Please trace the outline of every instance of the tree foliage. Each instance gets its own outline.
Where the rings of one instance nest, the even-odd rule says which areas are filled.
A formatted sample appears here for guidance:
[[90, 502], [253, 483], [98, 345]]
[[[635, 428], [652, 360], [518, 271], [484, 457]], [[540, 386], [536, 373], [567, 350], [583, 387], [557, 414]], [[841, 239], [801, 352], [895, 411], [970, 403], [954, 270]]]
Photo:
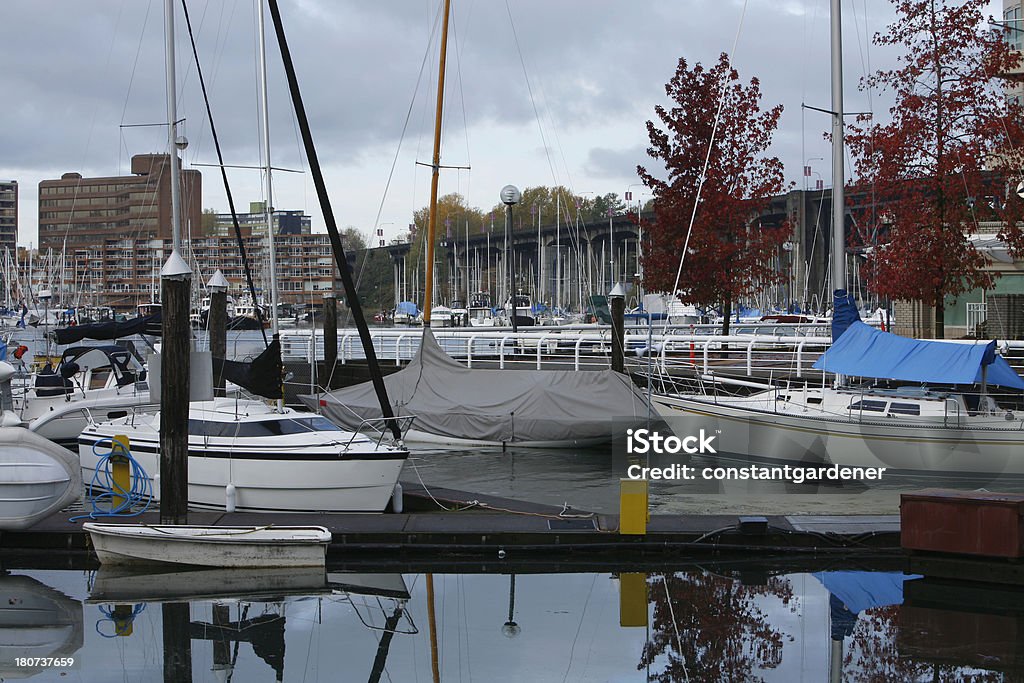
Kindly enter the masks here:
[[[784, 189], [783, 166], [778, 158], [765, 156], [783, 109], [781, 104], [762, 112], [759, 81], [754, 77], [744, 86], [724, 53], [710, 69], [697, 62], [692, 67], [682, 58], [665, 90], [674, 105], [654, 107], [661, 126], [648, 120], [649, 156], [664, 163], [666, 178], [640, 165], [637, 173], [654, 195], [654, 224], [648, 227], [650, 237], [644, 261], [645, 283], [650, 290], [672, 291], [702, 179], [703, 185], [676, 294], [684, 301], [709, 307], [721, 304], [727, 315], [732, 301], [756, 293], [775, 283], [780, 276], [771, 269], [770, 260], [787, 236], [784, 228], [761, 226], [757, 216], [771, 197]], [[721, 115], [716, 129], [715, 118], [721, 100]], [[704, 175], [705, 158], [709, 163]]]
[[945, 298], [992, 285], [992, 275], [984, 270], [987, 260], [969, 242], [965, 233], [976, 232], [978, 220], [1010, 220], [1003, 236], [1018, 252], [1022, 245], [1016, 223], [1021, 214], [1021, 201], [1014, 195], [1008, 198], [1000, 181], [993, 186], [993, 173], [1020, 162], [1011, 151], [1020, 141], [1021, 107], [1005, 97], [998, 75], [1008, 73], [1018, 60], [1001, 35], [989, 30], [982, 13], [988, 0], [893, 0], [898, 16], [885, 32], [874, 35], [874, 44], [904, 49], [895, 68], [876, 72], [860, 85], [891, 92], [895, 99], [889, 123], [877, 123], [861, 115], [846, 140], [854, 156], [858, 185], [869, 187], [878, 199], [879, 210], [861, 220], [864, 240], [883, 243], [870, 254], [865, 277], [873, 291], [888, 298], [920, 301], [935, 308], [935, 337], [943, 337]]

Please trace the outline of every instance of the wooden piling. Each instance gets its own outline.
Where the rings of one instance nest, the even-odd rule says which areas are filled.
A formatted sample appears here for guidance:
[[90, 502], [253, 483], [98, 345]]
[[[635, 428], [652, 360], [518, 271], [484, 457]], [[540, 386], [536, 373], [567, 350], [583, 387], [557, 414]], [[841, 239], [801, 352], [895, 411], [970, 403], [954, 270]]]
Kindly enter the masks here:
[[334, 293], [325, 293], [322, 300], [323, 304], [324, 358], [325, 373], [328, 384], [332, 381], [334, 369], [338, 359], [338, 343], [337, 302]]
[[[210, 296], [210, 303], [209, 316], [207, 322], [210, 351], [214, 358], [226, 359], [227, 345], [227, 313], [226, 304], [227, 296], [226, 291], [220, 291], [212, 290]], [[214, 377], [214, 396], [219, 397], [225, 396], [225, 380], [222, 373], [216, 373]]]
[[612, 327], [611, 366], [612, 370], [619, 372], [624, 372], [624, 314], [625, 300], [623, 296], [613, 296], [609, 298]]
[[162, 277], [162, 317], [160, 453], [160, 521], [164, 524], [187, 524], [188, 480], [188, 432], [191, 335], [189, 317], [191, 282], [189, 277]]

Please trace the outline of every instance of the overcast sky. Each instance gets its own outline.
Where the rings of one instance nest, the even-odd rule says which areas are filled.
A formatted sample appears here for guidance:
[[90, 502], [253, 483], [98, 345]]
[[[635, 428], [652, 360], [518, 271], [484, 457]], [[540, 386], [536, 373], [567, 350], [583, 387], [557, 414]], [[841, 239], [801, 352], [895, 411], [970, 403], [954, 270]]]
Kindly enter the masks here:
[[[784, 161], [788, 178], [803, 187], [802, 165], [807, 162], [828, 186], [832, 183], [824, 114], [801, 110], [801, 102], [820, 107], [829, 105], [828, 0], [478, 0], [453, 0], [441, 164], [472, 169], [442, 171], [440, 193], [461, 192], [471, 206], [487, 209], [497, 203], [500, 187], [564, 184], [578, 193], [641, 193], [635, 165], [658, 165], [646, 156], [646, 123], [681, 57], [710, 64], [735, 44], [734, 63], [742, 78], [760, 77], [765, 106], [786, 106], [772, 151]], [[167, 151], [165, 128], [137, 126], [165, 122], [164, 0], [97, 0], [59, 3], [42, 10], [35, 0], [5, 0], [0, 28], [0, 92], [0, 179], [19, 181], [20, 243], [36, 242], [38, 182], [74, 170], [88, 177], [127, 174], [132, 154]], [[377, 224], [389, 239], [404, 231], [415, 210], [429, 203], [430, 163], [437, 73], [439, 0], [280, 0], [285, 27], [339, 226], [354, 225], [368, 236]], [[256, 0], [188, 0], [226, 164], [260, 165]], [[228, 211], [218, 171], [201, 165], [217, 162], [180, 6], [177, 2], [178, 113], [190, 142], [184, 163], [203, 172], [203, 208]], [[866, 42], [892, 19], [890, 4], [881, 0], [844, 1], [846, 110], [886, 112], [885, 97], [857, 91], [859, 77], [892, 62], [892, 56]], [[268, 63], [273, 166], [292, 169], [306, 168], [268, 11]], [[301, 209], [312, 215], [315, 232], [324, 229], [310, 174], [274, 173], [274, 205], [281, 210]], [[231, 189], [240, 211], [263, 196], [259, 171], [232, 170]]]

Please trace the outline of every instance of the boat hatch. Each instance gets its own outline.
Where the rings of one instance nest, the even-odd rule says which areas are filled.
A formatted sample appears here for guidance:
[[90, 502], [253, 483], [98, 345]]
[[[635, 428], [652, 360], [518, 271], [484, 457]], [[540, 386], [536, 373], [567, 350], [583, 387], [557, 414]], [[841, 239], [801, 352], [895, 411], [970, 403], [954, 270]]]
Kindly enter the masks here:
[[916, 416], [921, 414], [921, 408], [920, 404], [896, 402], [894, 401], [889, 405], [888, 414], [910, 415], [914, 415]]
[[883, 400], [874, 400], [866, 399], [853, 402], [849, 405], [849, 411], [862, 411], [885, 412], [886, 408], [887, 402]]

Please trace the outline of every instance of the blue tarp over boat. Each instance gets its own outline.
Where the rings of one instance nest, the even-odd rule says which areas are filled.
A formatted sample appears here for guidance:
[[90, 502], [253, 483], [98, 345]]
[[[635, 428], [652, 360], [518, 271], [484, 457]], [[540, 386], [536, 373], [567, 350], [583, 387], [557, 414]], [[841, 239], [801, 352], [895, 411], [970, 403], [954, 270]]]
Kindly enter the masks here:
[[419, 311], [415, 303], [408, 301], [403, 301], [398, 304], [395, 309], [396, 313], [414, 316], [418, 315]]
[[842, 335], [814, 364], [814, 368], [845, 375], [944, 384], [979, 384], [982, 380], [982, 368], [987, 367], [986, 383], [1024, 390], [1024, 381], [995, 350], [995, 342], [976, 344], [911, 339], [878, 330], [860, 321], [854, 321]]

